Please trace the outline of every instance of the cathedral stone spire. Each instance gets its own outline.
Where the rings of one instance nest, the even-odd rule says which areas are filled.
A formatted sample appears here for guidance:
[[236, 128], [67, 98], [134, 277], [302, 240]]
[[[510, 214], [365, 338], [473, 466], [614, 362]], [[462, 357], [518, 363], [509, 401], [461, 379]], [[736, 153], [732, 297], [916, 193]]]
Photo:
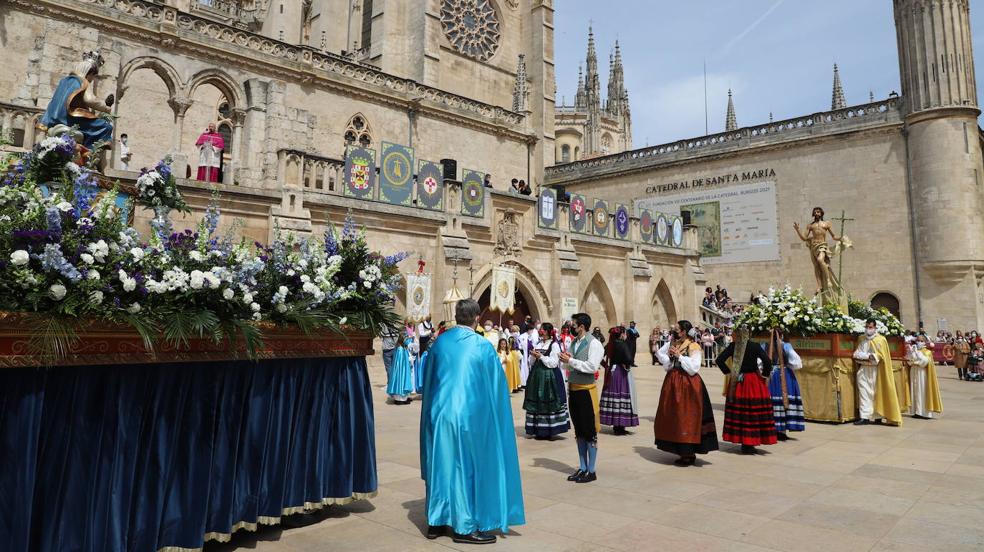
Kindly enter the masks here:
[[515, 112], [525, 112], [529, 110], [528, 102], [529, 94], [529, 90], [527, 72], [524, 54], [519, 54], [516, 77], [513, 94], [513, 103], [512, 110]]
[[583, 70], [583, 66], [579, 63], [578, 74], [578, 81], [577, 90], [575, 96], [575, 107], [580, 108], [586, 108], [585, 86]]
[[832, 110], [845, 109], [847, 105], [843, 89], [837, 64], [835, 62], [834, 67], [834, 76], [832, 98]]
[[728, 94], [728, 102], [725, 131], [729, 132], [737, 130], [738, 126], [736, 117], [735, 106], [734, 106], [732, 90], [730, 88]]
[[589, 26], [588, 47], [586, 59], [586, 77], [585, 88], [587, 105], [589, 109], [596, 109], [600, 110], [601, 103], [600, 92], [600, 81], [598, 69], [597, 55], [593, 31], [593, 27]]
[[608, 111], [613, 115], [620, 115], [627, 110], [627, 93], [624, 84], [624, 71], [622, 60], [621, 52], [618, 40], [616, 39], [608, 86]]

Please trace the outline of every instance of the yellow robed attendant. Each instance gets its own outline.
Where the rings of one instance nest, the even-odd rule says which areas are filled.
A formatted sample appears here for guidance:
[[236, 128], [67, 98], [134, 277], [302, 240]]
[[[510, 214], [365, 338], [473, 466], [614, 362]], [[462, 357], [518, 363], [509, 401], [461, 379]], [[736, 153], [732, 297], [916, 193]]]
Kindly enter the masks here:
[[508, 355], [505, 368], [506, 372], [507, 383], [510, 390], [512, 392], [519, 390], [522, 385], [520, 376], [521, 366], [521, 356], [519, 351], [513, 348]]
[[896, 392], [890, 349], [886, 338], [878, 333], [875, 321], [869, 320], [866, 325], [866, 334], [860, 337], [853, 356], [858, 366], [857, 375], [857, 383], [859, 415], [856, 425], [864, 425], [881, 418], [894, 425], [902, 425], [902, 416], [898, 396]]
[[934, 413], [942, 413], [942, 403], [935, 365], [932, 353], [928, 348], [925, 336], [919, 336], [916, 342], [910, 349], [908, 357], [910, 369], [910, 382], [912, 397], [910, 409], [910, 414], [918, 418], [932, 418]]

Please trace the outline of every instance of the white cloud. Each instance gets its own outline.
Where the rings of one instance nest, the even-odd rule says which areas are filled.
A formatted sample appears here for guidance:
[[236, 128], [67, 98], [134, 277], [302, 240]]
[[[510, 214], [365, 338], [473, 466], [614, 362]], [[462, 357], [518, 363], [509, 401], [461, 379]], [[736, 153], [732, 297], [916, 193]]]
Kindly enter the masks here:
[[770, 7], [760, 16], [747, 27], [743, 31], [727, 42], [718, 55], [722, 57], [728, 55], [734, 46], [736, 45], [760, 25], [777, 9], [786, 1], [784, 0], [776, 0], [774, 4]]

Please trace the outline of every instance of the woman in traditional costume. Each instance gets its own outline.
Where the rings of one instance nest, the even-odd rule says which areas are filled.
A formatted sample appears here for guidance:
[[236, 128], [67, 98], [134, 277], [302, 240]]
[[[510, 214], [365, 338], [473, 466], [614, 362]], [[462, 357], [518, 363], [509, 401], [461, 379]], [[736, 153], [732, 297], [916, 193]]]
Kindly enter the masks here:
[[[727, 347], [716, 359], [716, 363], [723, 373], [727, 375], [725, 419], [722, 435], [723, 440], [740, 445], [742, 454], [755, 454], [755, 446], [776, 444], [777, 440], [776, 428], [772, 400], [766, 383], [772, 370], [772, 363], [760, 344], [750, 340], [748, 330], [740, 329], [736, 331], [736, 340]], [[728, 365], [728, 359], [732, 359], [732, 366]], [[733, 366], [735, 362], [739, 363], [737, 367]]]
[[769, 357], [773, 359], [774, 366], [782, 368], [773, 370], [768, 384], [769, 392], [771, 396], [778, 441], [784, 441], [788, 439], [787, 432], [800, 432], [805, 430], [805, 419], [801, 392], [795, 373], [804, 366], [802, 360], [789, 342], [788, 335], [782, 335], [781, 340], [778, 334], [774, 334], [770, 347]]
[[600, 421], [602, 425], [613, 426], [614, 435], [628, 435], [627, 427], [634, 427], [639, 425], [637, 396], [634, 378], [631, 368], [632, 357], [626, 337], [626, 331], [621, 327], [615, 327], [610, 330], [610, 336], [606, 352], [605, 377], [600, 402]]
[[413, 337], [405, 336], [396, 349], [387, 387], [387, 392], [393, 400], [395, 404], [402, 405], [410, 404], [409, 395], [414, 391], [415, 387], [413, 372], [413, 363], [411, 357], [410, 348], [413, 344]]
[[543, 323], [540, 330], [540, 338], [531, 355], [532, 365], [526, 387], [523, 408], [526, 412], [525, 432], [539, 440], [548, 440], [555, 436], [569, 431], [570, 427], [567, 406], [567, 396], [563, 374], [560, 368], [559, 356], [562, 346], [554, 334], [554, 329], [551, 323]]
[[657, 351], [657, 358], [667, 372], [661, 391], [659, 404], [654, 423], [655, 443], [660, 450], [676, 454], [680, 457], [675, 463], [680, 466], [690, 466], [696, 464], [696, 454], [703, 454], [719, 449], [713, 412], [708, 392], [699, 374], [702, 358], [702, 347], [692, 340], [693, 325], [688, 321], [680, 320], [672, 332], [671, 340]]

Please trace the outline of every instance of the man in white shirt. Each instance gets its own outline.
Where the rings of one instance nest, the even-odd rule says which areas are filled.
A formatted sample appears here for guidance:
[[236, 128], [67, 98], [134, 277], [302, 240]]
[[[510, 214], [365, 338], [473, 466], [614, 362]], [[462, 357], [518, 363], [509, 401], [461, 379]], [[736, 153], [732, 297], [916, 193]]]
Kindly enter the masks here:
[[433, 333], [434, 328], [429, 314], [426, 318], [417, 325], [417, 334], [419, 341], [419, 347], [421, 354], [427, 351], [428, 345]]
[[120, 170], [129, 170], [129, 164], [132, 158], [132, 154], [128, 145], [128, 135], [124, 133], [120, 135], [119, 157], [120, 161]]
[[569, 372], [569, 409], [572, 422], [574, 426], [580, 461], [579, 469], [568, 478], [569, 482], [586, 483], [596, 480], [597, 436], [600, 430], [599, 405], [599, 394], [596, 381], [596, 376], [604, 355], [604, 346], [590, 334], [591, 317], [583, 312], [572, 316], [575, 338], [568, 349], [560, 353], [559, 359]]

